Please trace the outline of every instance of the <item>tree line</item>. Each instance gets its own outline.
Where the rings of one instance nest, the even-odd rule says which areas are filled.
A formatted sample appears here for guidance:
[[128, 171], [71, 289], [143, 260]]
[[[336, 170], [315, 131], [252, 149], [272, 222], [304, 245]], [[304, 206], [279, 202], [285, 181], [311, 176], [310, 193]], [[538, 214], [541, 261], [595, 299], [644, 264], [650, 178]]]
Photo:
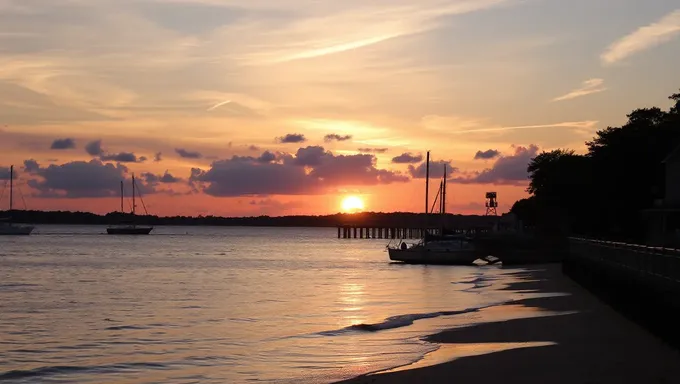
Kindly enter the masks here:
[[569, 149], [558, 149], [539, 153], [528, 165], [530, 197], [516, 202], [511, 209], [527, 225], [535, 227], [537, 231], [556, 232], [625, 241], [644, 241], [645, 229], [645, 210], [654, 207], [655, 200], [663, 198], [666, 182], [664, 161], [680, 143], [680, 92], [668, 97], [675, 103], [667, 112], [657, 107], [636, 109], [627, 115], [628, 121], [620, 127], [611, 127], [598, 131], [591, 141], [586, 142], [587, 153], [579, 154]]
[[250, 217], [224, 217], [211, 215], [187, 216], [173, 216], [161, 217], [153, 215], [137, 215], [133, 216], [128, 213], [114, 212], [103, 215], [87, 212], [17, 210], [10, 212], [0, 210], [0, 217], [11, 217], [14, 222], [36, 224], [101, 225], [110, 225], [131, 222], [148, 225], [209, 226], [260, 226], [283, 227], [336, 227], [336, 226], [421, 228], [426, 227], [437, 227], [445, 221], [447, 227], [453, 228], [468, 229], [480, 227], [489, 227], [493, 224], [488, 217], [473, 215], [468, 216], [447, 214], [444, 219], [439, 215], [427, 215], [423, 213], [397, 212], [386, 213], [380, 212], [365, 212], [349, 214], [341, 213], [325, 215], [254, 216]]

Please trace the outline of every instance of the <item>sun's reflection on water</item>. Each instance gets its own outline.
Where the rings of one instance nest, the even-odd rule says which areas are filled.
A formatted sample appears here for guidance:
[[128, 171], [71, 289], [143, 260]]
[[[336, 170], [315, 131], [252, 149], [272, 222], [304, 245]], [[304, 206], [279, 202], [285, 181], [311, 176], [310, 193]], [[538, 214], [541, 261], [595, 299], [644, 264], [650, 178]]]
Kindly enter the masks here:
[[365, 306], [365, 285], [360, 283], [354, 283], [349, 282], [341, 284], [340, 292], [339, 300], [342, 305], [342, 311], [346, 312], [342, 317], [339, 325], [343, 327], [359, 324], [366, 322], [367, 318], [364, 310]]

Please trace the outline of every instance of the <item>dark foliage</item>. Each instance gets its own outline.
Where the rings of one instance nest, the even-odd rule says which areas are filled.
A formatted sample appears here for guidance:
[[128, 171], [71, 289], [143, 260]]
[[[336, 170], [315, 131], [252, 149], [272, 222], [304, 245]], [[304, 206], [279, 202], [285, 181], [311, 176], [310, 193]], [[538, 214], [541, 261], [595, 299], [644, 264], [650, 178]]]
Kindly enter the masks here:
[[530, 184], [527, 190], [532, 196], [517, 202], [510, 210], [530, 225], [546, 222], [548, 216], [564, 224], [569, 233], [621, 240], [640, 241], [645, 229], [641, 211], [652, 207], [656, 199], [663, 198], [665, 175], [663, 161], [680, 143], [680, 94], [675, 94], [669, 98], [676, 102], [667, 112], [657, 108], [638, 109], [628, 115], [628, 122], [620, 127], [609, 127], [596, 133], [595, 138], [586, 143], [589, 152], [580, 156], [573, 151], [560, 149], [539, 154], [529, 163]]

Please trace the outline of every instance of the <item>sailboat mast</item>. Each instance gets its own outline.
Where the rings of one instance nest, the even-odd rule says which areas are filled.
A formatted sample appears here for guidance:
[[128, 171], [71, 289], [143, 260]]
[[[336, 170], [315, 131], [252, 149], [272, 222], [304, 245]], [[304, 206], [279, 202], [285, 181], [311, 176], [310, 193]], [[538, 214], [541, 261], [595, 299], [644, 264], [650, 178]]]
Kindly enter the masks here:
[[11, 165], [10, 168], [10, 188], [9, 207], [9, 208], [10, 213], [13, 209], [13, 165]]
[[443, 181], [440, 181], [440, 185], [438, 193], [439, 199], [439, 213], [442, 214], [443, 214], [443, 199], [442, 201], [443, 195]]
[[426, 216], [429, 212], [429, 209], [428, 211], [429, 205], [429, 195], [428, 197], [429, 189], [429, 171], [430, 155], [430, 151], [427, 151], [426, 164], [426, 181], [425, 202], [425, 210]]
[[120, 209], [121, 213], [124, 213], [124, 183], [121, 179], [120, 186]]
[[425, 203], [425, 235], [423, 239], [424, 244], [428, 243], [427, 242], [427, 236], [429, 228], [428, 229], [429, 222], [428, 217], [429, 219], [429, 195], [428, 197], [429, 191], [429, 174], [430, 156], [430, 152], [428, 149], [426, 159], [426, 180]]
[[442, 192], [442, 213], [445, 214], [446, 212], [446, 193], [447, 173], [447, 168], [445, 164], [444, 166], [444, 174]]
[[135, 212], [136, 205], [135, 198], [135, 181], [134, 172], [132, 175], [132, 202], [133, 200], [132, 207], [132, 213], [134, 216]]

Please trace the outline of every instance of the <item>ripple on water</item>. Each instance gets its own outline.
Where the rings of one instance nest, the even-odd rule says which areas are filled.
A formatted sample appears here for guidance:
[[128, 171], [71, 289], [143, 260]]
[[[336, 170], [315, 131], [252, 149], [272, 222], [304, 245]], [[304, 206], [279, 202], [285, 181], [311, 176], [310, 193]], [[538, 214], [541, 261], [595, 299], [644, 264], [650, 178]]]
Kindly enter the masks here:
[[134, 369], [165, 369], [168, 367], [164, 364], [147, 362], [130, 363], [90, 366], [45, 366], [27, 370], [13, 370], [0, 374], [0, 381], [8, 380], [29, 379], [38, 379], [45, 378], [52, 376], [76, 373], [115, 373], [119, 371], [124, 371]]

